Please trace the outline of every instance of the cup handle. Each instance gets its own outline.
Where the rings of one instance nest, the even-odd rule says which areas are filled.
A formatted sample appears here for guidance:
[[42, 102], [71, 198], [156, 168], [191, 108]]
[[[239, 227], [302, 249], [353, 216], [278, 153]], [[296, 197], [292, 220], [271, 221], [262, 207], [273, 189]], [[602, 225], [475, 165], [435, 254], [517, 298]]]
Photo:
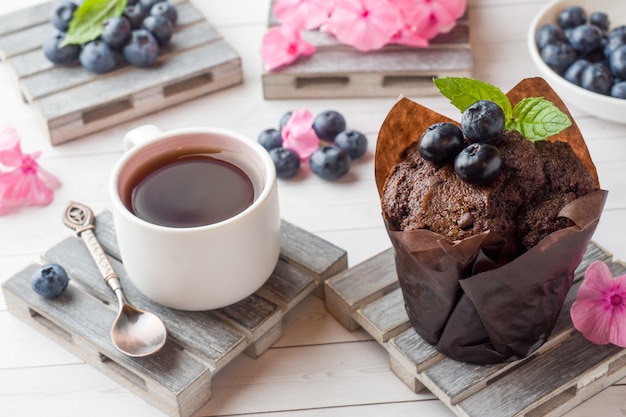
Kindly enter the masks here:
[[126, 134], [124, 138], [124, 151], [128, 151], [135, 146], [151, 141], [161, 134], [163, 132], [156, 125], [147, 124], [133, 129]]

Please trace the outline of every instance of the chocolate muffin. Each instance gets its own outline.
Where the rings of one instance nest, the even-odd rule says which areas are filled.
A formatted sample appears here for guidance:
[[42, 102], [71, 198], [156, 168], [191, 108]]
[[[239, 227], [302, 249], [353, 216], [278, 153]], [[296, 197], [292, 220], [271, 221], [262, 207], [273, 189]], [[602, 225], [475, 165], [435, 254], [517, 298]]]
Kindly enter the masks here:
[[500, 135], [493, 144], [501, 151], [503, 168], [496, 180], [486, 185], [479, 186], [466, 183], [459, 178], [451, 163], [439, 166], [426, 160], [420, 155], [418, 141], [409, 146], [386, 180], [381, 201], [384, 217], [390, 230], [409, 231], [420, 229], [430, 230], [454, 242], [490, 230], [497, 233], [503, 240], [504, 245], [496, 262], [503, 264], [517, 257], [552, 232], [572, 225], [571, 221], [558, 215], [563, 205], [596, 189], [594, 179], [567, 143], [542, 141], [532, 143], [516, 131], [510, 130]]

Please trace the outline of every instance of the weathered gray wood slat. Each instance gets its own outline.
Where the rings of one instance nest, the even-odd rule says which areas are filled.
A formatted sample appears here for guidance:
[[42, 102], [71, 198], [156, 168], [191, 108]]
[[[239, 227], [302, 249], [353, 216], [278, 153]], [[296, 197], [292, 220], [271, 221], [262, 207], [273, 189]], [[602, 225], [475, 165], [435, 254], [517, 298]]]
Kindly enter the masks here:
[[[470, 76], [472, 68], [472, 57], [469, 33], [469, 21], [467, 13], [449, 33], [439, 35], [431, 40], [428, 48], [415, 48], [398, 45], [388, 45], [376, 51], [361, 52], [339, 42], [331, 35], [320, 31], [304, 31], [301, 36], [316, 47], [316, 53], [311, 56], [301, 58], [289, 65], [274, 71], [265, 71], [262, 76], [265, 99], [304, 98], [379, 97], [396, 97], [401, 94], [406, 95], [416, 95], [433, 94], [437, 91], [432, 82], [433, 77], [456, 76]], [[268, 26], [279, 24], [270, 8]]]
[[448, 358], [423, 340], [408, 323], [397, 281], [392, 249], [387, 250], [325, 282], [327, 308], [346, 328], [353, 330], [360, 325], [388, 351], [391, 369], [408, 387], [417, 392], [426, 387], [460, 417], [500, 416], [518, 416], [535, 417], [547, 415], [558, 416], [626, 375], [626, 350], [610, 347], [593, 345], [587, 341], [572, 327], [569, 310], [574, 301], [585, 271], [591, 262], [598, 260], [606, 261], [614, 276], [625, 273], [626, 267], [622, 262], [611, 262], [612, 254], [591, 241], [575, 274], [575, 283], [567, 296], [550, 339], [527, 359], [497, 365], [481, 366], [459, 362]]
[[47, 133], [52, 144], [56, 145], [125, 121], [213, 92], [239, 84], [244, 80], [239, 56], [222, 38], [199, 11], [188, 0], [174, 0], [179, 16], [172, 41], [161, 49], [158, 61], [151, 68], [138, 68], [123, 64], [108, 74], [92, 74], [77, 64], [70, 66], [57, 66], [47, 61], [41, 50], [41, 43], [55, 32], [48, 19], [54, 1], [15, 13], [0, 17], [0, 29], [7, 25], [11, 28], [0, 32], [0, 55], [11, 69], [24, 97], [35, 109], [43, 130]]
[[[170, 309], [149, 300], [140, 293], [128, 278], [119, 254], [111, 213], [107, 211], [96, 216], [96, 235], [107, 253], [114, 269], [119, 275], [127, 297], [131, 303], [154, 312], [163, 319], [168, 330], [168, 338], [164, 349], [154, 355], [144, 358], [130, 358], [118, 352], [111, 343], [109, 336], [110, 327], [116, 315], [117, 305], [114, 295], [107, 287], [83, 242], [78, 237], [70, 236], [43, 253], [41, 262], [54, 262], [63, 266], [71, 277], [69, 288], [59, 299], [47, 300], [37, 295], [30, 287], [30, 278], [38, 265], [33, 264], [6, 281], [2, 288], [10, 312], [169, 415], [190, 416], [211, 397], [211, 377], [242, 352], [254, 357], [261, 355], [282, 335], [282, 320], [284, 315], [331, 276], [330, 271], [341, 271], [347, 269], [347, 257], [345, 251], [295, 226], [283, 221], [281, 228], [282, 248], [278, 265], [267, 283], [256, 293], [236, 304], [212, 311], [189, 312]], [[299, 242], [296, 248], [290, 247], [290, 242]]]

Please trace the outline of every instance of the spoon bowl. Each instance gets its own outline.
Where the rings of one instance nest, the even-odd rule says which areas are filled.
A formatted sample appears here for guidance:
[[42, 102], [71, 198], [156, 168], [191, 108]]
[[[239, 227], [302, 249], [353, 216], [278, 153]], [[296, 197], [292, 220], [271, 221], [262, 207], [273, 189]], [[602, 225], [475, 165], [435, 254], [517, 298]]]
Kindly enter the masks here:
[[165, 325], [156, 315], [133, 306], [128, 302], [123, 292], [119, 277], [113, 269], [97, 239], [93, 231], [95, 227], [95, 216], [90, 208], [80, 203], [70, 202], [66, 208], [63, 219], [65, 225], [74, 230], [83, 240], [103, 276], [106, 283], [115, 294], [118, 301], [118, 312], [110, 333], [112, 342], [119, 351], [129, 356], [140, 357], [150, 355], [160, 350], [165, 344], [167, 337], [167, 331]]

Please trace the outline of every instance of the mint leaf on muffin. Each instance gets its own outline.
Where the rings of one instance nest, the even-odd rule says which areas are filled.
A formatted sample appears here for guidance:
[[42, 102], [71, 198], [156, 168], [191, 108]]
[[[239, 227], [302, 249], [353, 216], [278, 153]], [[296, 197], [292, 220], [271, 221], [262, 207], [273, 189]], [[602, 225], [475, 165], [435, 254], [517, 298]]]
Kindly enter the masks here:
[[489, 100], [498, 104], [504, 112], [506, 123], [506, 129], [517, 131], [531, 141], [537, 141], [544, 140], [553, 135], [557, 134], [572, 124], [568, 116], [551, 102], [539, 97], [528, 98], [521, 100], [514, 108], [504, 92], [497, 87], [485, 82], [465, 77], [444, 77], [434, 79], [434, 84], [444, 96], [448, 98], [452, 104], [462, 112], [479, 100]]

